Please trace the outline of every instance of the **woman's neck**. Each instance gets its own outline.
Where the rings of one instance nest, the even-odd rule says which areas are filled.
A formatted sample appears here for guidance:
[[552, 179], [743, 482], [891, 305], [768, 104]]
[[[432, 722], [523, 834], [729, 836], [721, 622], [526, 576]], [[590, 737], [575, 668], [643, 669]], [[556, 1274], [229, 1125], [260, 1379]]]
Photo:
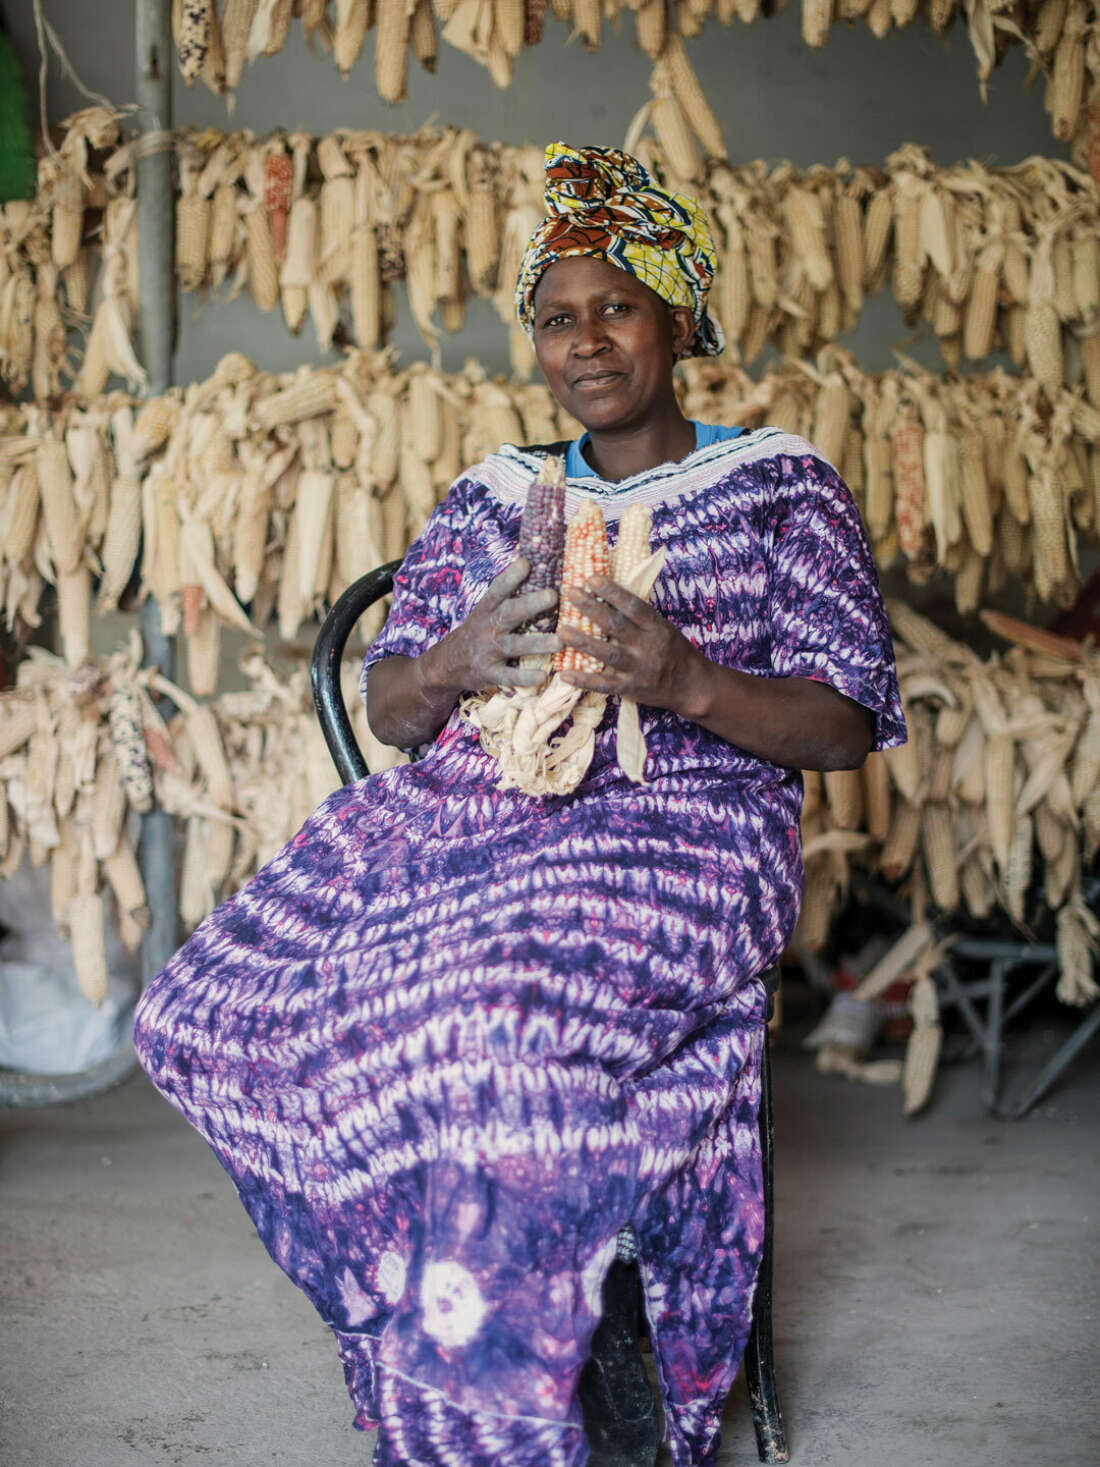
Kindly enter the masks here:
[[618, 482], [668, 462], [678, 462], [695, 448], [695, 428], [674, 402], [669, 410], [657, 417], [650, 416], [645, 423], [618, 430], [589, 429], [589, 441], [582, 450], [584, 456], [600, 478], [608, 482]]

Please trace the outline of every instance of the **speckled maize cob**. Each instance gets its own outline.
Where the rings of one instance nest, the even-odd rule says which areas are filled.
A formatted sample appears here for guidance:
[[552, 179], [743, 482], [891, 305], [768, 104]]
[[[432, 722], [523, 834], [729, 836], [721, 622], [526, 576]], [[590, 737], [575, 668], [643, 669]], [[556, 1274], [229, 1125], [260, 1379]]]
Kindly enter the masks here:
[[[573, 626], [590, 635], [601, 636], [601, 631], [565, 594], [571, 588], [583, 589], [591, 576], [610, 574], [610, 556], [603, 514], [595, 503], [586, 500], [567, 526], [563, 564], [558, 627]], [[596, 671], [603, 665], [597, 658], [574, 647], [567, 646], [553, 655], [552, 669], [556, 671]]]
[[153, 803], [153, 789], [152, 774], [144, 737], [142, 711], [135, 689], [125, 683], [118, 683], [113, 690], [109, 702], [109, 719], [115, 754], [127, 796], [132, 807], [140, 813], [149, 812]]
[[[529, 560], [530, 572], [522, 588], [523, 594], [560, 587], [566, 538], [564, 510], [565, 480], [564, 462], [560, 457], [548, 456], [528, 490], [520, 529], [517, 554]], [[556, 607], [530, 619], [524, 630], [543, 632], [553, 631], [557, 618]]]
[[210, 40], [212, 0], [183, 0], [178, 26], [177, 45], [181, 73], [187, 85], [191, 86], [202, 70]]

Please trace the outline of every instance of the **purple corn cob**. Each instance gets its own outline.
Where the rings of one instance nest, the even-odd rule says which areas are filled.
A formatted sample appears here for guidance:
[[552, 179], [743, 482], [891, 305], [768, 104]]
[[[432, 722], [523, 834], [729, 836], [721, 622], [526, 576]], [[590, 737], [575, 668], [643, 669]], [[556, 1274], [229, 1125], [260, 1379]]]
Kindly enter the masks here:
[[[565, 534], [565, 466], [562, 457], [548, 456], [528, 489], [516, 553], [529, 561], [531, 571], [520, 589], [522, 594], [549, 588], [560, 590]], [[521, 630], [552, 632], [557, 624], [558, 607], [553, 607], [526, 623]]]

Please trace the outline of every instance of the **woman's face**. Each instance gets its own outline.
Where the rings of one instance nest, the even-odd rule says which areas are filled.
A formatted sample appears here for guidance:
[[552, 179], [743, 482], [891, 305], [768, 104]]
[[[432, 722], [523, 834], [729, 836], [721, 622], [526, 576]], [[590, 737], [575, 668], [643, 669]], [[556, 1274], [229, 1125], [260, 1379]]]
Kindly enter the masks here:
[[538, 363], [556, 400], [590, 431], [620, 429], [641, 424], [674, 401], [672, 370], [675, 360], [689, 342], [695, 325], [687, 307], [672, 307], [630, 273], [601, 259], [579, 255], [555, 262], [541, 276], [534, 295], [534, 345]]

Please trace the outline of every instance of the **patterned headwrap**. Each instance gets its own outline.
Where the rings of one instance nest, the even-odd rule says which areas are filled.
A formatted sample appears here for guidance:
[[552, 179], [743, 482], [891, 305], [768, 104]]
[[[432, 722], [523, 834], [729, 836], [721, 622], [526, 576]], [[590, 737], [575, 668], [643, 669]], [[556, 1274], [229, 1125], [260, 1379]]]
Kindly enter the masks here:
[[516, 307], [520, 322], [529, 336], [533, 335], [535, 289], [544, 271], [557, 260], [573, 256], [600, 257], [634, 275], [670, 305], [691, 308], [697, 328], [686, 355], [715, 356], [725, 348], [721, 329], [706, 311], [706, 298], [715, 272], [716, 252], [709, 227], [699, 204], [689, 196], [667, 192], [656, 185], [640, 161], [617, 149], [598, 147], [574, 149], [559, 141], [547, 147], [545, 200], [549, 213], [534, 231], [521, 264], [516, 290]]

